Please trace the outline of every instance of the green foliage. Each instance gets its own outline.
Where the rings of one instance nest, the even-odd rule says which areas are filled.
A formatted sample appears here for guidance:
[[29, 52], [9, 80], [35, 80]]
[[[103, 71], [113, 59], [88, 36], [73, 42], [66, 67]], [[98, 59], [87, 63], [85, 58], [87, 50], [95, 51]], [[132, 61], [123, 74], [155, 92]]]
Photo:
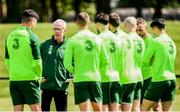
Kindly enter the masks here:
[[[157, 1], [159, 0], [120, 0], [119, 3], [119, 7], [135, 7], [137, 5], [137, 1], [139, 1], [140, 4], [141, 2], [141, 6], [144, 7], [152, 7], [157, 4]], [[176, 7], [179, 7], [180, 5], [178, 1], [179, 0], [161, 0], [161, 4], [166, 7], [174, 7], [172, 8]]]
[[89, 14], [91, 19], [93, 19], [95, 14], [96, 14], [96, 7], [94, 3], [92, 3], [82, 2], [82, 4], [80, 8], [81, 11], [86, 12]]
[[175, 8], [180, 7], [180, 3], [179, 5], [178, 0], [171, 0], [171, 2], [168, 2], [167, 5], [164, 6], [170, 8]]

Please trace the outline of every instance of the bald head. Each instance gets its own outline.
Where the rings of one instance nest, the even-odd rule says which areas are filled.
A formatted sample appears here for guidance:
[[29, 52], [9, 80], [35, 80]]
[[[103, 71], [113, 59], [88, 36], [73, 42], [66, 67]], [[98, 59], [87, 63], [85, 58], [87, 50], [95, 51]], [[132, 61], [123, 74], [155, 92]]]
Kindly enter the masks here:
[[57, 20], [53, 22], [53, 26], [54, 28], [57, 27], [66, 29], [66, 22], [65, 21], [61, 19], [57, 19]]
[[66, 22], [65, 21], [61, 19], [57, 19], [57, 20], [53, 22], [54, 38], [58, 43], [62, 42], [65, 34], [66, 28]]
[[135, 32], [137, 27], [137, 21], [135, 17], [128, 17], [126, 18], [125, 18], [124, 22], [126, 31], [129, 32]]
[[127, 17], [124, 22], [126, 24], [132, 27], [136, 27], [137, 25], [137, 21], [135, 17]]

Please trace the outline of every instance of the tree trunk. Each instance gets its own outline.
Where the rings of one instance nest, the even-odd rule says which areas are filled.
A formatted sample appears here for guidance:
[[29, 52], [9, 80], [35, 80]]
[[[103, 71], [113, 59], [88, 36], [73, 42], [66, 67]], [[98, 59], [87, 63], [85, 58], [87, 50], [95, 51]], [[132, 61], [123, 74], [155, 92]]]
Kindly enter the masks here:
[[61, 15], [65, 15], [67, 10], [66, 11], [66, 7], [67, 5], [66, 0], [61, 0], [62, 8], [62, 10]]
[[96, 11], [97, 14], [101, 12], [107, 13], [107, 14], [111, 13], [110, 0], [96, 0], [96, 5], [97, 13]]
[[76, 17], [80, 11], [81, 0], [74, 0], [73, 5], [73, 6], [75, 13], [75, 19]]
[[50, 4], [52, 11], [52, 21], [54, 21], [60, 17], [59, 13], [58, 12], [58, 8], [56, 4], [57, 4], [57, 0], [50, 0]]
[[0, 0], [0, 21], [1, 23], [3, 19], [3, 15], [2, 4], [2, 0]]
[[21, 11], [20, 6], [21, 0], [6, 0], [7, 8], [7, 17], [6, 22], [20, 22], [21, 20]]
[[46, 2], [46, 0], [40, 0], [41, 5], [40, 3], [41, 7], [40, 5], [40, 21], [44, 22], [48, 22], [48, 14], [49, 16], [48, 11], [48, 6]]
[[156, 5], [154, 7], [155, 13], [154, 11], [153, 19], [160, 18], [162, 17], [162, 12], [163, 4], [161, 2], [163, 1], [159, 0], [156, 0]]
[[144, 2], [142, 1], [144, 0], [137, 0], [136, 4], [137, 3], [135, 6], [137, 13], [136, 12], [136, 17], [142, 17], [142, 6]]

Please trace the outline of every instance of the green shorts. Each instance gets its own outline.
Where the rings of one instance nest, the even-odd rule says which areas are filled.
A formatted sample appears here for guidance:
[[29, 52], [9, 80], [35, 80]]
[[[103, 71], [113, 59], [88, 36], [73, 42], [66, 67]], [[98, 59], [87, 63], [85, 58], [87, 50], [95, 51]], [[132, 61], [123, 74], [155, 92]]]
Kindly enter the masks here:
[[13, 106], [14, 105], [26, 104], [30, 105], [33, 104], [40, 103], [41, 97], [40, 84], [38, 80], [34, 80], [32, 81], [10, 81], [10, 92], [12, 99]]
[[144, 99], [151, 100], [149, 101], [159, 102], [161, 99], [161, 102], [168, 101], [173, 101], [173, 100], [175, 96], [176, 81], [174, 80], [170, 80], [166, 81], [156, 82], [151, 82], [145, 95]]
[[122, 93], [122, 102], [120, 103], [132, 103], [134, 99], [134, 95], [136, 86], [136, 83], [132, 83], [130, 84], [123, 84], [122, 87], [122, 91], [121, 89]]
[[138, 82], [136, 85], [134, 96], [134, 100], [140, 100], [141, 98], [141, 94], [143, 83], [144, 82]]
[[149, 79], [145, 79], [143, 82], [143, 84], [141, 92], [141, 103], [142, 103], [144, 96], [150, 84], [151, 80], [151, 78], [147, 78]]
[[92, 102], [98, 102], [96, 103], [102, 102], [102, 96], [101, 83], [99, 82], [76, 82], [78, 83], [74, 83], [74, 92], [75, 100], [75, 104], [79, 104], [88, 100], [90, 100]]
[[107, 105], [114, 103], [119, 103], [121, 99], [120, 100], [121, 96], [120, 92], [121, 90], [121, 86], [119, 82], [103, 82], [102, 85], [103, 100], [103, 103], [104, 105], [109, 104]]

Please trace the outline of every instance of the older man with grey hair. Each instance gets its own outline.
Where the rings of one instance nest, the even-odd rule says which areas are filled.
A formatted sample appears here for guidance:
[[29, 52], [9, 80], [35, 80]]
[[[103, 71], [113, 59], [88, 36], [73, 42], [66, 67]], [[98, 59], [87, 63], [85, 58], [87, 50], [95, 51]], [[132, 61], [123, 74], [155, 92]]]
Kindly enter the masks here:
[[125, 29], [129, 36], [133, 41], [134, 45], [134, 55], [135, 69], [134, 74], [133, 78], [134, 76], [134, 81], [137, 82], [136, 85], [134, 94], [134, 98], [132, 107], [132, 111], [140, 111], [140, 104], [141, 94], [141, 90], [143, 83], [142, 70], [141, 72], [142, 60], [144, 55], [145, 49], [145, 45], [143, 39], [136, 33], [137, 25], [137, 21], [135, 17], [127, 17], [124, 22], [125, 26]]
[[51, 39], [49, 39], [42, 43], [40, 48], [42, 60], [43, 70], [43, 77], [41, 86], [42, 94], [42, 111], [50, 111], [50, 106], [52, 98], [54, 98], [56, 109], [58, 111], [66, 111], [67, 109], [67, 105], [68, 87], [69, 83], [66, 79], [70, 78], [70, 74], [68, 73], [64, 67], [63, 63], [64, 57], [65, 48], [66, 44], [65, 39], [66, 23], [65, 21], [61, 19], [57, 19], [53, 24], [53, 28], [54, 34]]

